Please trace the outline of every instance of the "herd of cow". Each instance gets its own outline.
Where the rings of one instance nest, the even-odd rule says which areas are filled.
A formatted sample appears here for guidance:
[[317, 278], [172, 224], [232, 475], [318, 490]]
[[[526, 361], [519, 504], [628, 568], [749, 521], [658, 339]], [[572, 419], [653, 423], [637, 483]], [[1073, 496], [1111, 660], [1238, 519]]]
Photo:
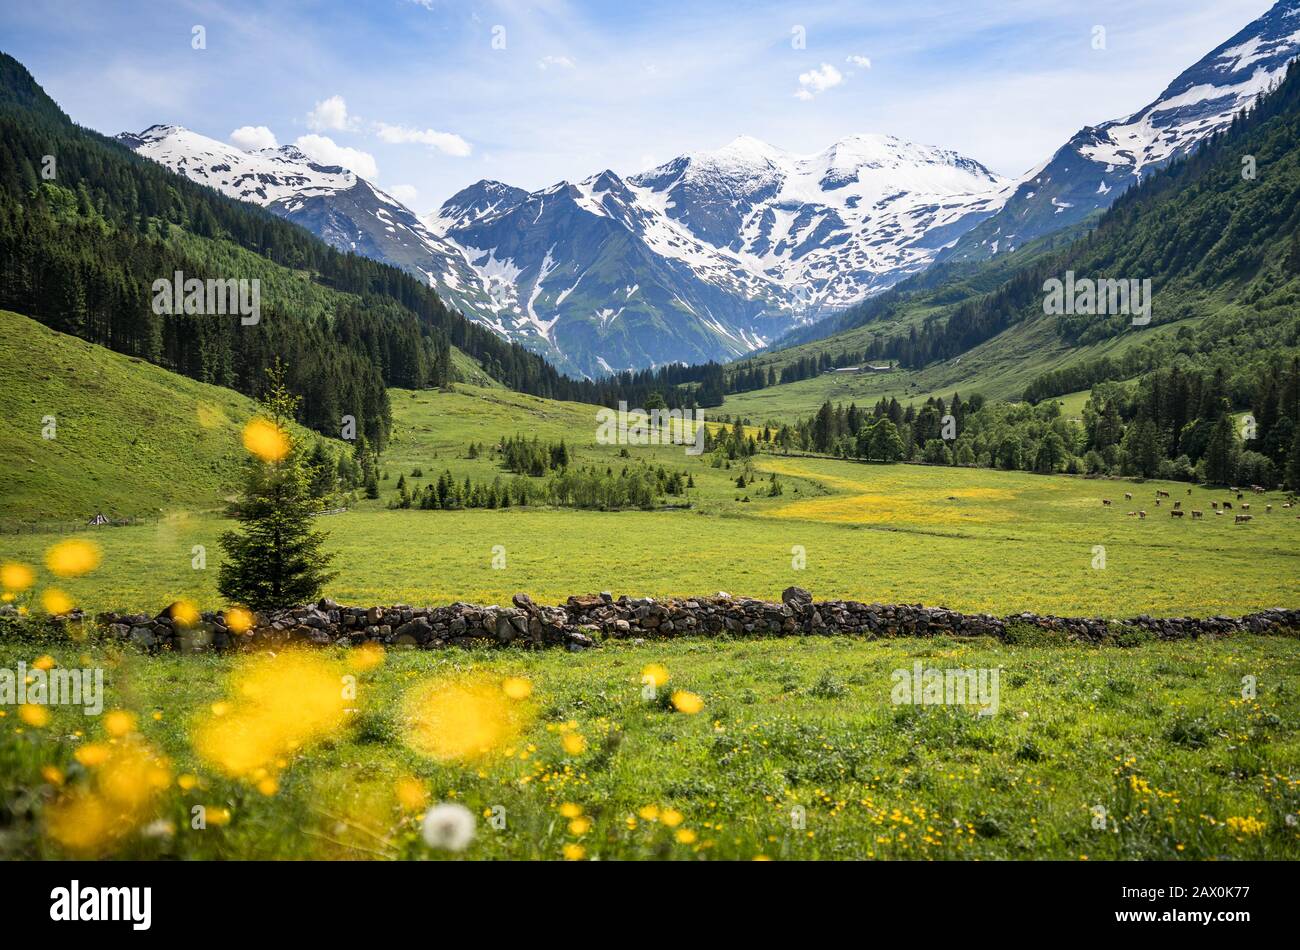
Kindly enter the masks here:
[[[1253, 515], [1249, 513], [1251, 505], [1243, 501], [1245, 494], [1243, 490], [1233, 487], [1228, 490], [1235, 494], [1238, 505], [1237, 512], [1234, 512], [1234, 523], [1240, 524], [1252, 521]], [[1211, 507], [1215, 514], [1222, 516], [1228, 511], [1233, 511], [1233, 503], [1229, 501], [1219, 502], [1211, 500]], [[1172, 501], [1171, 518], [1182, 518], [1186, 514], [1180, 501]], [[1170, 499], [1170, 493], [1164, 490], [1156, 489], [1155, 505], [1160, 506], [1163, 499]], [[1127, 511], [1127, 516], [1145, 519], [1148, 514], [1146, 510]], [[1204, 514], [1202, 510], [1191, 509], [1192, 519], [1200, 519]], [[1260, 486], [1251, 486], [1250, 490], [1256, 494], [1262, 494], [1267, 490]], [[1125, 492], [1124, 499], [1130, 501], [1134, 498], [1132, 492]], [[1102, 499], [1103, 506], [1111, 507], [1113, 502], [1109, 499]], [[1266, 504], [1264, 513], [1272, 513], [1273, 504]], [[1293, 503], [1289, 501], [1280, 505], [1284, 509], [1290, 509]], [[1190, 496], [1193, 490], [1189, 487], [1186, 492]]]

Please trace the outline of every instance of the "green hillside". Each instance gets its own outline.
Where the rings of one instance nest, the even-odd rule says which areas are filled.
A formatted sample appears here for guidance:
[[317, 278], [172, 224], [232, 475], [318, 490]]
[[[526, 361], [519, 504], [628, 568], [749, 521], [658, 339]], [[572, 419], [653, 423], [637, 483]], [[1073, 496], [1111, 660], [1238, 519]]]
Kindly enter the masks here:
[[[0, 525], [11, 527], [24, 523], [83, 521], [101, 511], [108, 519], [153, 518], [173, 509], [212, 509], [230, 494], [246, 454], [241, 441], [242, 427], [257, 409], [254, 401], [226, 388], [200, 383], [48, 328], [24, 316], [0, 310], [0, 457], [4, 457], [4, 491], [0, 501]], [[55, 417], [54, 439], [43, 439], [44, 418]]]

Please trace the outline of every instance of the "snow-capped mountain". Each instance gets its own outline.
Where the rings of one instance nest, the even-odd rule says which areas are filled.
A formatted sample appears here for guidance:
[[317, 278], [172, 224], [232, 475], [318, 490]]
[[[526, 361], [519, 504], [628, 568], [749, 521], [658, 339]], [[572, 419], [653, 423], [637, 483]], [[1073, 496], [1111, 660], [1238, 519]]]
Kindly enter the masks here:
[[562, 182], [531, 195], [497, 182], [482, 181], [452, 197], [424, 223], [462, 248], [493, 297], [492, 314], [483, 318], [499, 331], [590, 375], [669, 362], [733, 358], [761, 347], [793, 327], [840, 309], [927, 266], [941, 247], [999, 208], [1010, 184], [977, 163], [954, 153], [878, 135], [857, 135], [814, 155], [798, 156], [745, 136], [716, 151], [683, 156], [649, 171], [625, 179], [608, 170], [577, 183]]
[[1111, 203], [1145, 174], [1192, 150], [1206, 138], [1226, 128], [1237, 114], [1249, 108], [1258, 96], [1281, 81], [1289, 65], [1300, 53], [1300, 0], [1283, 0], [1177, 77], [1156, 100], [1131, 116], [1080, 130], [1044, 164], [1022, 179], [1002, 210], [972, 230], [941, 255], [941, 259], [980, 260], [1008, 252], [1036, 238], [1076, 222]]
[[350, 251], [399, 266], [429, 282], [448, 303], [468, 313], [487, 308], [490, 302], [476, 272], [469, 266], [460, 250], [426, 227], [408, 207], [347, 169], [317, 164], [293, 145], [248, 152], [176, 125], [155, 125], [138, 134], [124, 133], [117, 138], [138, 153], [200, 183], [206, 184], [232, 197], [261, 205], [279, 216], [298, 223], [338, 249]]
[[303, 226], [334, 246], [392, 263], [428, 281], [452, 306], [543, 355], [566, 372], [595, 376], [622, 369], [733, 358], [762, 347], [789, 330], [848, 305], [927, 266], [941, 247], [999, 208], [1009, 186], [978, 163], [953, 153], [877, 135], [855, 135], [813, 155], [794, 155], [745, 136], [716, 151], [690, 154], [626, 180], [607, 170], [575, 184], [564, 182], [534, 193], [499, 182], [482, 180], [449, 198], [436, 213], [422, 220], [403, 204], [345, 168], [317, 164], [293, 145], [248, 152], [175, 125], [160, 125], [118, 138], [139, 153], [235, 198], [251, 201]]

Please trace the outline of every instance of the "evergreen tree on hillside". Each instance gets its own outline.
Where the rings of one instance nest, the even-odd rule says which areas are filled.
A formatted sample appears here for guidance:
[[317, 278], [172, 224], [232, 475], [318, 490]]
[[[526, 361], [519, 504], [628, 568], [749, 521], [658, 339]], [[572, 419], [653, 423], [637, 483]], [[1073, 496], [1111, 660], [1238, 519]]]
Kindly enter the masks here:
[[870, 446], [870, 453], [871, 457], [887, 462], [894, 462], [903, 457], [905, 449], [903, 442], [897, 428], [890, 419], [882, 419], [873, 427]]
[[1222, 405], [1210, 434], [1204, 458], [1205, 481], [1211, 484], [1229, 484], [1235, 479], [1238, 457], [1240, 449], [1226, 401]]
[[1290, 449], [1285, 472], [1285, 484], [1291, 491], [1300, 492], [1300, 425], [1296, 425], [1294, 437]]
[[219, 542], [227, 557], [219, 568], [218, 590], [228, 601], [260, 610], [284, 607], [314, 599], [334, 574], [326, 570], [333, 557], [321, 551], [326, 535], [312, 530], [312, 514], [315, 506], [310, 493], [313, 475], [290, 428], [299, 400], [286, 389], [281, 363], [268, 368], [269, 387], [262, 401], [266, 420], [273, 424], [280, 438], [271, 451], [252, 456], [248, 462], [237, 514], [243, 530], [223, 532]]

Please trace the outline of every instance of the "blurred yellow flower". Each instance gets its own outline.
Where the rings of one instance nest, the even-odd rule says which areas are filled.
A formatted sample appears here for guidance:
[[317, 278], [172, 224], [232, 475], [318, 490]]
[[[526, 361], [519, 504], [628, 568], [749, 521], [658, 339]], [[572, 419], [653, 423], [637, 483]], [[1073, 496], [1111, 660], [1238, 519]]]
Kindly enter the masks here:
[[46, 612], [52, 615], [64, 614], [72, 610], [74, 605], [71, 599], [63, 592], [55, 588], [48, 588], [41, 594], [41, 603]]
[[287, 433], [267, 419], [256, 417], [248, 422], [243, 431], [243, 445], [252, 454], [267, 462], [278, 462], [287, 456], [292, 445]]
[[101, 553], [99, 547], [93, 542], [80, 539], [70, 539], [55, 544], [46, 551], [45, 562], [50, 571], [60, 577], [77, 577], [94, 570], [101, 562]]
[[12, 591], [21, 591], [30, 587], [34, 582], [34, 573], [28, 565], [16, 562], [7, 562], [0, 566], [0, 586]]
[[350, 651], [347, 661], [350, 668], [359, 672], [363, 672], [376, 668], [384, 662], [386, 655], [383, 645], [373, 641], [369, 641], [358, 646]]
[[20, 719], [26, 724], [34, 728], [42, 728], [49, 724], [51, 715], [47, 707], [41, 705], [21, 704], [18, 710]]
[[275, 767], [280, 758], [337, 729], [345, 721], [345, 703], [338, 669], [325, 660], [305, 652], [289, 650], [280, 654], [257, 656], [237, 666], [230, 676], [234, 701], [212, 705], [212, 717], [200, 723], [194, 733], [194, 750], [203, 758], [231, 776], [260, 779], [250, 774]]
[[416, 778], [407, 776], [398, 780], [395, 788], [397, 800], [403, 809], [410, 811], [424, 810], [427, 804], [429, 796], [424, 784]]
[[679, 843], [688, 845], [694, 843], [697, 839], [696, 833], [692, 830], [683, 828], [678, 830], [674, 836]]
[[700, 712], [704, 707], [704, 702], [696, 693], [680, 690], [672, 694], [671, 699], [674, 707], [681, 713], [692, 715]]
[[507, 677], [501, 685], [506, 696], [513, 700], [522, 700], [528, 698], [532, 692], [532, 685], [530, 681], [523, 677]]
[[200, 621], [200, 613], [194, 604], [186, 600], [178, 600], [170, 607], [170, 616], [177, 624], [183, 627], [192, 627]]
[[568, 755], [575, 756], [582, 754], [586, 748], [586, 740], [582, 735], [575, 733], [571, 733], [564, 736], [562, 740], [563, 749]]
[[646, 821], [656, 821], [659, 817], [660, 813], [658, 807], [652, 803], [641, 807], [638, 811], [639, 817]]
[[104, 721], [105, 730], [108, 735], [117, 738], [123, 737], [134, 731], [136, 727], [136, 717], [132, 713], [122, 710], [115, 710], [106, 714]]
[[576, 818], [582, 814], [582, 810], [581, 806], [567, 801], [559, 806], [559, 811], [562, 816], [566, 818]]
[[53, 658], [48, 655], [43, 655], [32, 663], [33, 668], [48, 671], [54, 668], [56, 664]]
[[237, 634], [244, 634], [253, 627], [253, 614], [248, 610], [238, 606], [228, 608], [224, 613], [226, 625], [231, 631]]
[[661, 812], [660, 819], [663, 824], [670, 828], [674, 828], [684, 820], [683, 814], [675, 809], [671, 808], [667, 808]]
[[564, 845], [562, 853], [566, 861], [577, 861], [582, 860], [585, 856], [586, 851], [582, 845], [574, 843]]
[[77, 749], [74, 756], [79, 763], [88, 768], [101, 765], [108, 759], [109, 747], [101, 743], [89, 743]]
[[641, 682], [645, 685], [652, 685], [656, 687], [660, 687], [667, 683], [669, 679], [669, 673], [663, 665], [656, 663], [651, 663], [644, 667], [641, 673]]
[[569, 832], [576, 836], [581, 836], [586, 834], [590, 829], [592, 824], [590, 819], [585, 817], [578, 817], [570, 821], [568, 827]]
[[510, 746], [520, 735], [529, 716], [521, 704], [508, 699], [498, 683], [480, 679], [447, 680], [438, 679], [424, 683], [409, 692], [404, 703], [408, 742], [418, 751], [440, 761], [466, 761], [476, 759]]

